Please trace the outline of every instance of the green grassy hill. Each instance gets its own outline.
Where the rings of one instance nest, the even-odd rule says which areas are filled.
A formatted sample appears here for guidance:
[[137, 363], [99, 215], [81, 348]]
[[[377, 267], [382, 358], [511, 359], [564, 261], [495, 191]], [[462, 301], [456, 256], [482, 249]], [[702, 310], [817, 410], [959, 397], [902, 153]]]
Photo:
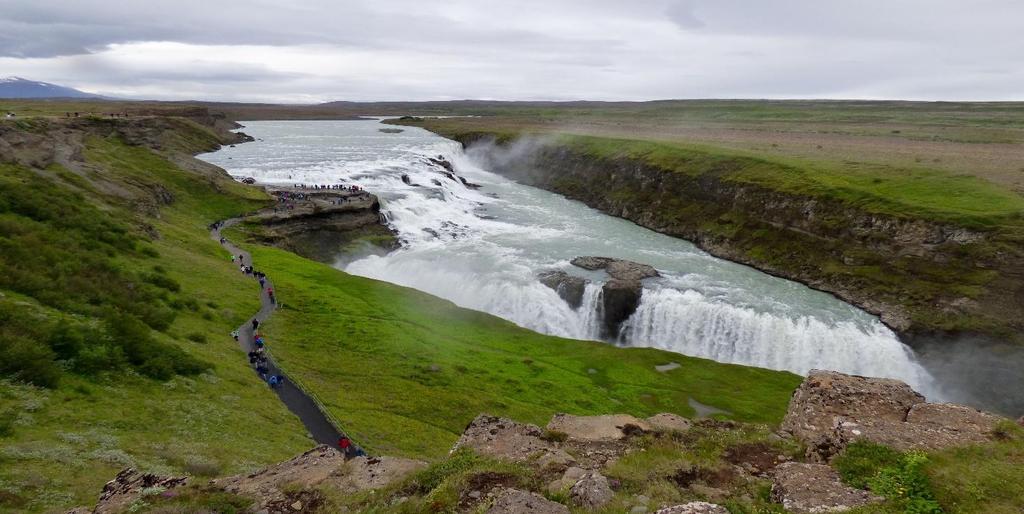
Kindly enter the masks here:
[[[792, 391], [801, 379], [793, 374], [727, 364], [646, 348], [621, 349], [607, 344], [564, 339], [538, 334], [487, 314], [459, 308], [450, 302], [407, 288], [339, 272], [329, 267], [273, 248], [252, 247], [254, 260], [275, 282], [275, 290], [284, 305], [264, 326], [273, 354], [288, 372], [315, 393], [355, 439], [375, 453], [432, 459], [445, 455], [468, 423], [481, 412], [544, 425], [557, 411], [575, 414], [627, 413], [645, 417], [663, 411], [693, 416], [690, 399], [729, 411], [731, 419], [776, 425], [781, 420]], [[662, 374], [654, 366], [677, 362], [681, 367]]]
[[[256, 209], [268, 200], [260, 190], [236, 183], [222, 171], [191, 159], [190, 154], [215, 148], [223, 136], [186, 118], [68, 119], [40, 117], [0, 123], [0, 339], [0, 484], [0, 511], [50, 512], [93, 502], [103, 484], [126, 465], [161, 473], [187, 473], [202, 477], [237, 473], [287, 458], [313, 445], [298, 420], [254, 377], [229, 333], [257, 309], [256, 284], [240, 275], [206, 228], [209, 223]], [[541, 423], [555, 412], [691, 413], [689, 397], [731, 411], [737, 419], [773, 423], [779, 420], [798, 377], [790, 374], [718, 364], [652, 350], [624, 350], [605, 345], [542, 336], [418, 292], [346, 274], [283, 251], [254, 246], [256, 264], [274, 278], [285, 306], [268, 325], [270, 344], [286, 371], [325, 401], [334, 416], [372, 451], [430, 458], [442, 456], [471, 417], [485, 411]], [[681, 368], [662, 375], [652, 366], [672, 361], [683, 363]]]
[[[182, 170], [165, 155], [141, 146], [135, 127], [115, 126], [105, 121], [83, 121], [73, 127], [45, 120], [3, 125], [4, 141], [26, 141], [0, 167], [0, 344], [0, 512], [51, 511], [94, 502], [102, 485], [124, 467], [208, 476], [239, 472], [289, 457], [313, 444], [298, 421], [255, 380], [229, 332], [258, 308], [255, 285], [241, 276], [217, 243], [210, 240], [206, 225], [215, 219], [252, 209], [265, 201], [261, 192], [239, 186], [222, 174]], [[142, 124], [192, 151], [218, 142], [217, 135], [183, 119]], [[78, 156], [70, 159], [38, 157], [45, 148]]]

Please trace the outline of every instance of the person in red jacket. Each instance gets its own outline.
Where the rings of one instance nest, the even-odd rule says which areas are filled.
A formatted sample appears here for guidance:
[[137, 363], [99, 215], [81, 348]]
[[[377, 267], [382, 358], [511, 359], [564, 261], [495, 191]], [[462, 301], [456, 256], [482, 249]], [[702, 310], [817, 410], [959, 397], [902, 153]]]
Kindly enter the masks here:
[[344, 455], [347, 456], [349, 452], [351, 446], [351, 442], [349, 438], [342, 436], [339, 440], [338, 445]]

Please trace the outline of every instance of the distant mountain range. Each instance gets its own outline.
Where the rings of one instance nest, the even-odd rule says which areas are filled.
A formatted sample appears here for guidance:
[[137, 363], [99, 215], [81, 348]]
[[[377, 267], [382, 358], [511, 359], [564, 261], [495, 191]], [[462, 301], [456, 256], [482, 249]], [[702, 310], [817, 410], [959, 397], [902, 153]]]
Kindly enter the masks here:
[[0, 78], [0, 98], [78, 98], [101, 99], [105, 97], [98, 95], [84, 92], [71, 88], [50, 83], [30, 80], [19, 77]]

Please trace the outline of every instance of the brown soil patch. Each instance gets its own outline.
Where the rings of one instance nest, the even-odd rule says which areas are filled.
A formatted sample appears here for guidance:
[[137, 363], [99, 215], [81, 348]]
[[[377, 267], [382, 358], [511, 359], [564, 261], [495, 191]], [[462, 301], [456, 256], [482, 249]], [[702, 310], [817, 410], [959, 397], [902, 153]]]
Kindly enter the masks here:
[[[488, 471], [476, 474], [469, 477], [467, 481], [466, 488], [460, 498], [458, 507], [460, 511], [468, 511], [477, 505], [486, 498], [489, 492], [495, 489], [504, 487], [515, 488], [518, 481], [516, 476], [511, 474]], [[479, 495], [471, 498], [470, 494], [478, 491]]]
[[726, 467], [715, 469], [710, 469], [698, 467], [681, 468], [674, 474], [667, 478], [675, 483], [681, 488], [687, 488], [691, 485], [699, 482], [710, 487], [721, 489], [725, 489], [729, 487], [737, 476], [732, 468]]
[[784, 461], [779, 451], [764, 443], [747, 443], [727, 448], [723, 454], [723, 459], [732, 464], [740, 466], [755, 472], [755, 474], [763, 474], [772, 470]]
[[[286, 492], [283, 500], [269, 502], [265, 509], [270, 512], [291, 512], [314, 513], [319, 512], [327, 507], [328, 503], [325, 497], [320, 491], [313, 489], [307, 489], [299, 491]], [[300, 509], [295, 509], [296, 505]]]

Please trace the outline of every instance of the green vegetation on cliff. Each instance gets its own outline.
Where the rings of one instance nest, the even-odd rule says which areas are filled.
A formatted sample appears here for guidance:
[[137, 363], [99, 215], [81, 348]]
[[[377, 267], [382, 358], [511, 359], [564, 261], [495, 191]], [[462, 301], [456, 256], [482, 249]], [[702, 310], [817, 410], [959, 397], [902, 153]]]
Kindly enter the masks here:
[[[208, 476], [239, 472], [286, 458], [312, 445], [298, 420], [254, 378], [229, 332], [259, 308], [253, 282], [242, 277], [207, 232], [206, 225], [215, 219], [249, 210], [263, 202], [261, 192], [237, 185], [227, 176], [182, 170], [164, 155], [109, 134], [110, 122], [85, 122], [70, 142], [48, 131], [61, 128], [50, 120], [34, 120], [40, 139], [24, 151], [34, 152], [45, 146], [79, 148], [81, 157], [52, 163], [41, 169], [24, 162], [19, 152], [0, 168], [0, 378], [0, 511], [32, 512], [57, 510], [94, 502], [102, 485], [126, 465], [164, 473], [185, 473]], [[166, 120], [152, 127], [180, 141], [209, 141], [210, 132], [184, 120]], [[12, 139], [25, 133], [5, 132]]]

